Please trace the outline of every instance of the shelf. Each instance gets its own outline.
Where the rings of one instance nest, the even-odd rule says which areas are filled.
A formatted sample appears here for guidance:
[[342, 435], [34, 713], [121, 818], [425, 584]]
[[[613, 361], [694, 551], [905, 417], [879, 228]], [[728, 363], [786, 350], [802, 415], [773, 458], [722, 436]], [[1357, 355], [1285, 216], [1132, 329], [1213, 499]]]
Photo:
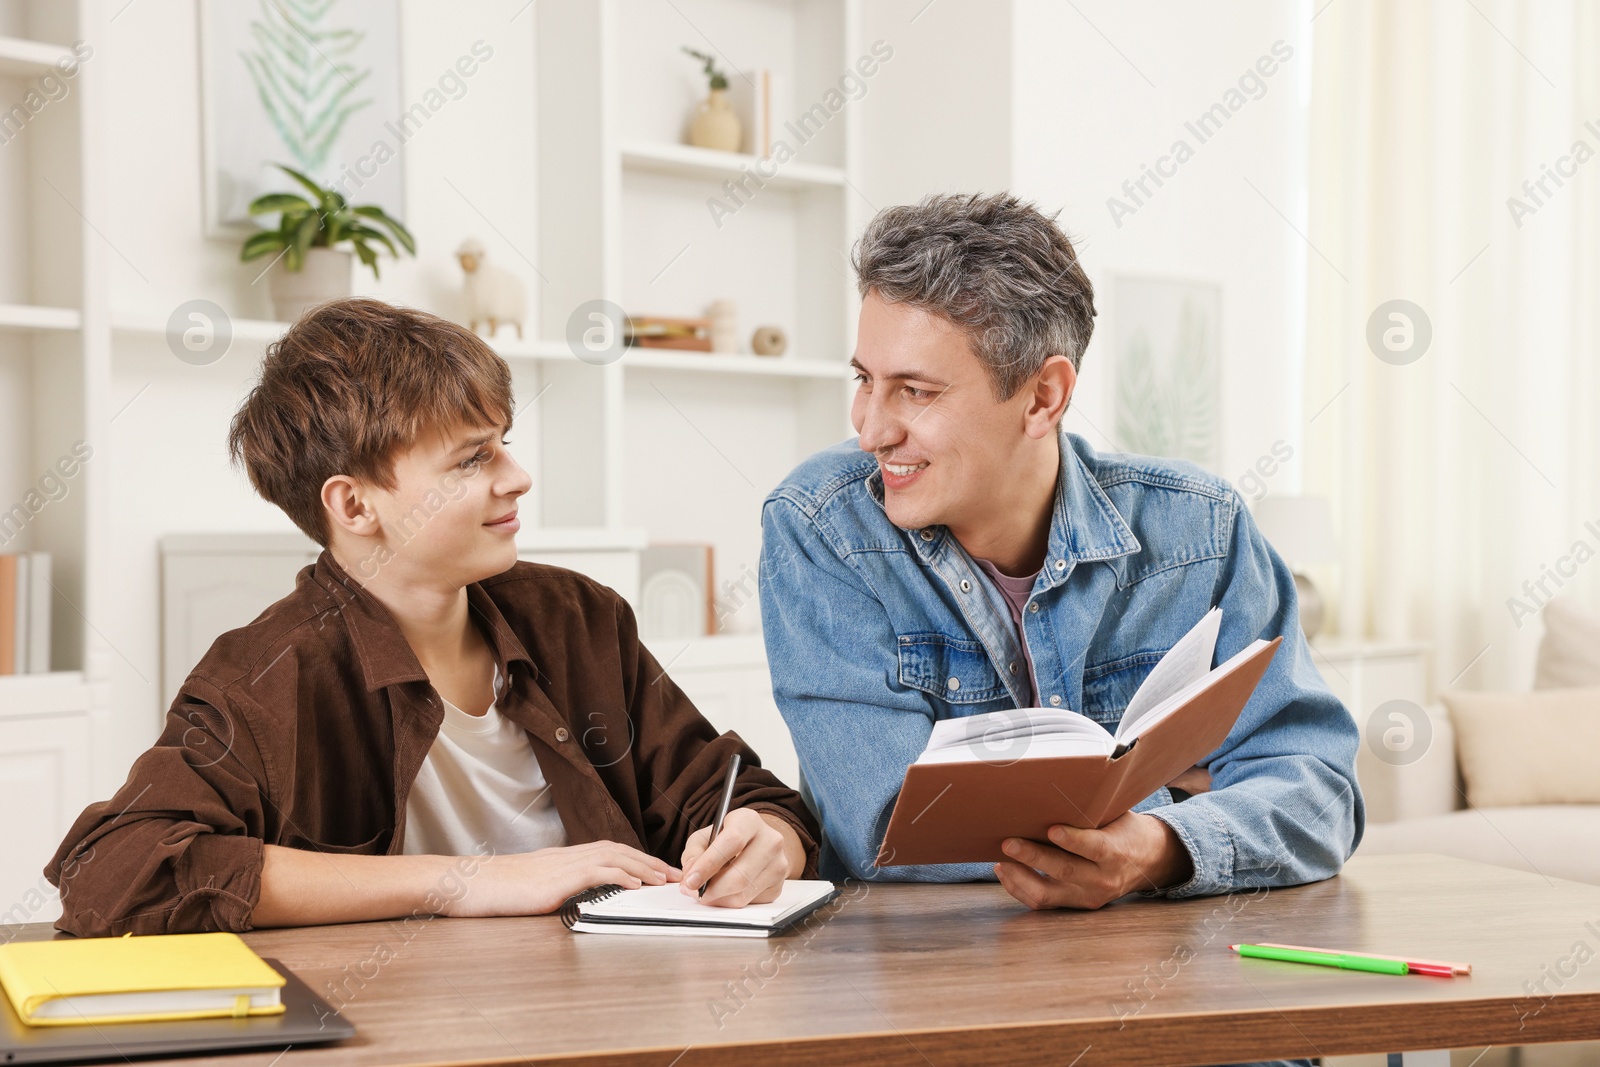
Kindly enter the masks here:
[[[508, 335], [496, 340], [485, 339], [504, 359], [523, 358], [576, 360], [569, 349], [563, 343], [513, 339]], [[277, 340], [289, 327], [289, 323], [279, 321], [232, 318], [230, 322], [233, 340], [255, 342], [264, 344]], [[167, 328], [166, 321], [144, 313], [113, 313], [113, 328], [123, 333], [164, 335]]]
[[699, 177], [716, 179], [739, 178], [748, 173], [772, 188], [789, 189], [841, 188], [847, 183], [843, 168], [813, 165], [792, 161], [782, 164], [747, 154], [726, 152], [685, 145], [641, 142], [628, 142], [620, 148], [623, 169], [688, 177]]
[[[786, 357], [764, 357], [640, 349], [627, 350], [621, 361], [623, 368], [680, 371], [694, 373], [766, 377], [843, 380], [850, 373], [846, 364]], [[578, 362], [564, 342], [503, 337], [487, 342], [504, 358]], [[233, 340], [269, 343], [281, 336], [290, 324], [268, 320], [232, 319]], [[150, 316], [133, 313], [113, 315], [113, 328], [125, 333], [164, 335], [167, 323]], [[77, 324], [77, 313], [63, 309], [21, 309], [72, 317], [70, 321], [54, 328], [74, 328]], [[0, 306], [0, 326], [6, 325], [5, 307]]]
[[[252, 341], [267, 343], [277, 339], [287, 329], [289, 324], [265, 320], [229, 318], [233, 341]], [[120, 332], [136, 334], [165, 335], [168, 321], [141, 312], [123, 313], [114, 312], [112, 316], [113, 329]]]
[[91, 708], [90, 691], [82, 673], [77, 671], [54, 672], [0, 676], [0, 720], [40, 716], [85, 713]]
[[76, 61], [71, 47], [40, 42], [19, 38], [0, 36], [0, 77], [29, 77], [55, 68], [55, 64], [64, 58]]
[[851, 373], [848, 364], [788, 357], [768, 357], [643, 349], [633, 348], [621, 360], [625, 369], [665, 370], [703, 374], [726, 374], [771, 377], [844, 380]]
[[81, 323], [81, 315], [76, 309], [30, 305], [0, 304], [0, 329], [77, 330]]

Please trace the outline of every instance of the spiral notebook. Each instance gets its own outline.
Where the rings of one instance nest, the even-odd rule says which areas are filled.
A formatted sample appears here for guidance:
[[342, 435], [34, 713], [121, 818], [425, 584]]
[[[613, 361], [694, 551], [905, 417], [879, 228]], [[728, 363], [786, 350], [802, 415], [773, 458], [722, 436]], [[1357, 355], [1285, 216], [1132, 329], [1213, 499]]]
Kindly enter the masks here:
[[570, 898], [560, 910], [562, 921], [572, 931], [590, 933], [697, 936], [771, 937], [787, 930], [839, 895], [834, 883], [823, 880], [788, 880], [775, 901], [734, 909], [707, 905], [683, 893], [677, 883], [629, 889], [614, 885], [599, 886]]

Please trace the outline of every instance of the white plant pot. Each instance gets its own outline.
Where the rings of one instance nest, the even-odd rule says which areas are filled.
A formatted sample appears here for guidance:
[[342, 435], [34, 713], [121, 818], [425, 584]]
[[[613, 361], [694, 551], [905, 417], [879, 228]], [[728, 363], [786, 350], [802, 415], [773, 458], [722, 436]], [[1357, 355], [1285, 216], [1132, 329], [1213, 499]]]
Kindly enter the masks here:
[[307, 309], [322, 303], [352, 295], [353, 252], [315, 247], [307, 250], [301, 271], [288, 271], [280, 258], [269, 271], [269, 291], [275, 316], [279, 321], [294, 322]]

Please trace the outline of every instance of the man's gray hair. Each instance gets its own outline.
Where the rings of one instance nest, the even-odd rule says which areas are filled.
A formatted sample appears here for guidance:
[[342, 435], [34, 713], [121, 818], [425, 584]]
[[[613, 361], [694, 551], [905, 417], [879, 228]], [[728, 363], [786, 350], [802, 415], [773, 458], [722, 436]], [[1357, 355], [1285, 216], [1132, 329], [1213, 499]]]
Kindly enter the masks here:
[[1069, 240], [1050, 216], [1008, 194], [935, 194], [917, 204], [889, 207], [875, 215], [855, 247], [852, 261], [863, 298], [871, 290], [890, 303], [905, 303], [941, 315], [966, 330], [975, 352], [988, 369], [996, 397], [1005, 401], [1039, 371], [1048, 355], [1065, 355], [1077, 369], [1094, 327], [1093, 289]]

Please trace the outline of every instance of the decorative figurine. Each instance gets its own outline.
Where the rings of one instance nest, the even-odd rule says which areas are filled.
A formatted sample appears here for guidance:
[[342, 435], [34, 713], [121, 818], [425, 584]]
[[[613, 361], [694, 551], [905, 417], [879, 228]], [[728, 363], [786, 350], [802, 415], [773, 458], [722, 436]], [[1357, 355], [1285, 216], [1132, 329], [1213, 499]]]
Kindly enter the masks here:
[[465, 292], [469, 315], [468, 327], [476, 333], [480, 322], [487, 323], [489, 338], [493, 338], [501, 324], [514, 324], [519, 341], [523, 336], [523, 320], [525, 312], [525, 288], [521, 279], [511, 272], [497, 265], [487, 263], [485, 247], [475, 238], [467, 238], [455, 252], [465, 275]]

